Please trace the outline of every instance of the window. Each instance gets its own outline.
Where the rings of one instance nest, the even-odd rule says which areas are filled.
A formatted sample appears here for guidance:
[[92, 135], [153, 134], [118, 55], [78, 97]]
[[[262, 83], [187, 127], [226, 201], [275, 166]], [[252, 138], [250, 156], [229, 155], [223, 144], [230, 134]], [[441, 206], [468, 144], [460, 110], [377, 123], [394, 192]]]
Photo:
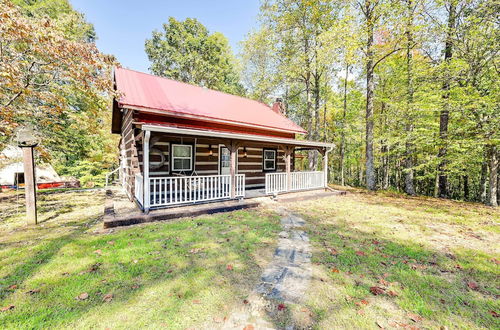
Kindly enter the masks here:
[[192, 171], [192, 145], [180, 145], [172, 144], [172, 171]]
[[267, 171], [276, 170], [276, 150], [263, 149], [263, 162], [264, 170]]

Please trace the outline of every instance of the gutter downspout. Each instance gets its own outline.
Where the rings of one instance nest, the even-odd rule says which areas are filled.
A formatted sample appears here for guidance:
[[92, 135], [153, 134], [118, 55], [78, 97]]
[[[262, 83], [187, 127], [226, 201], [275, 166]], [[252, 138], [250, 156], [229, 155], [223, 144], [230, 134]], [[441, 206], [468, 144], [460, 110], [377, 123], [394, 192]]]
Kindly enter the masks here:
[[328, 189], [328, 153], [330, 153], [333, 149], [333, 147], [328, 147], [325, 153], [323, 161], [325, 163], [323, 164], [324, 170], [324, 188], [327, 189]]

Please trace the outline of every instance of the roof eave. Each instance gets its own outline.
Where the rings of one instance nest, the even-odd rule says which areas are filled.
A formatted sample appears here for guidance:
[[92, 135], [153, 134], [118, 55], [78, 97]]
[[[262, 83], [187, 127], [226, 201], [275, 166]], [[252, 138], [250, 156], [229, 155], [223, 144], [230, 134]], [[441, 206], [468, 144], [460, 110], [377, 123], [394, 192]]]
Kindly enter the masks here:
[[335, 144], [331, 143], [312, 141], [308, 141], [286, 138], [265, 136], [248, 134], [238, 133], [223, 132], [211, 130], [205, 130], [181, 128], [168, 126], [145, 124], [141, 126], [141, 130], [148, 131], [181, 134], [186, 135], [190, 135], [231, 139], [242, 140], [248, 140], [258, 142], [265, 142], [290, 145], [315, 147], [334, 148]]

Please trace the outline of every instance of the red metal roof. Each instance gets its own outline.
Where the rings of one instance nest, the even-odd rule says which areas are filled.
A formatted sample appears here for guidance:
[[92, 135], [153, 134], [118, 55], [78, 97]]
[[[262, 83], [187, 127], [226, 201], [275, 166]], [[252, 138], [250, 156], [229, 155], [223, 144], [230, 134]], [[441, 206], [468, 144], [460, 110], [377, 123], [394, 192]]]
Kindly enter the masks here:
[[118, 101], [120, 107], [130, 107], [138, 109], [151, 110], [171, 115], [183, 116], [244, 126], [253, 126], [269, 130], [284, 131], [292, 133], [307, 133], [304, 129], [286, 117], [273, 111], [269, 106], [257, 101], [172, 80], [123, 68], [115, 68], [115, 79], [117, 90], [122, 95]]

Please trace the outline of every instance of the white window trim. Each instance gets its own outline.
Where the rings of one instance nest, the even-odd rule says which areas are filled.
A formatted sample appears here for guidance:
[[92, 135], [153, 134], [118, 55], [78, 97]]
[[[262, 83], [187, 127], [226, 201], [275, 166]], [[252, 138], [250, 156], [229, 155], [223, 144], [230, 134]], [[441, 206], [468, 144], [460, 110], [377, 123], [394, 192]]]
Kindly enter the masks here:
[[[171, 158], [172, 164], [171, 169], [172, 167], [172, 172], [192, 171], [193, 167], [193, 146], [189, 144], [172, 144], [171, 147]], [[190, 149], [190, 156], [188, 157], [184, 157], [174, 156], [174, 149], [176, 146], [187, 147], [191, 148]], [[189, 169], [175, 169], [175, 159], [188, 159], [190, 160], [190, 164]]]
[[[276, 170], [276, 155], [276, 150], [272, 149], [263, 149], [263, 169], [266, 171], [271, 171]], [[268, 161], [272, 160], [273, 162], [273, 167], [271, 168], [266, 168], [266, 160]], [[273, 156], [274, 155], [272, 159], [266, 159], [266, 152], [273, 152]]]

